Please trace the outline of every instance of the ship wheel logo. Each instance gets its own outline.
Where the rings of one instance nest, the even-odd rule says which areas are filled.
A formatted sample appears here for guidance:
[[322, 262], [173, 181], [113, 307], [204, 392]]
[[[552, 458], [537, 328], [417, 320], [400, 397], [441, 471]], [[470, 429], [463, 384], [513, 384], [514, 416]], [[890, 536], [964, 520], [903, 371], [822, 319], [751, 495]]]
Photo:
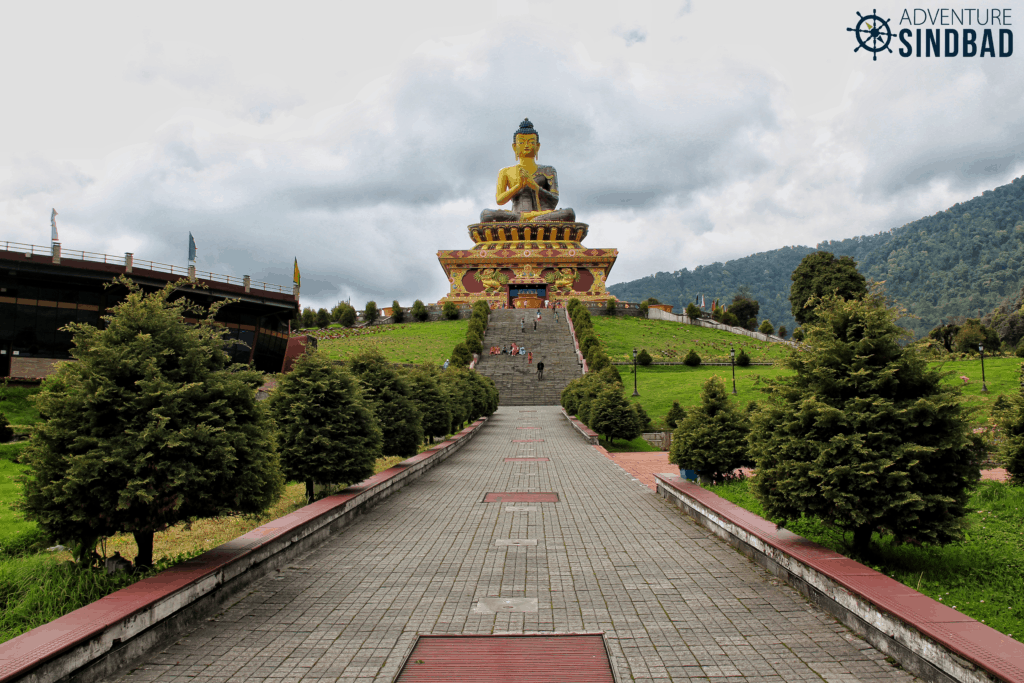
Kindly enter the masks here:
[[889, 45], [894, 35], [891, 31], [888, 22], [877, 15], [877, 10], [873, 10], [872, 14], [865, 16], [858, 12], [857, 13], [860, 18], [855, 28], [847, 28], [847, 31], [854, 32], [859, 44], [854, 52], [864, 49], [869, 52], [873, 53], [873, 61], [877, 61], [877, 53], [887, 49], [890, 54], [892, 50]]

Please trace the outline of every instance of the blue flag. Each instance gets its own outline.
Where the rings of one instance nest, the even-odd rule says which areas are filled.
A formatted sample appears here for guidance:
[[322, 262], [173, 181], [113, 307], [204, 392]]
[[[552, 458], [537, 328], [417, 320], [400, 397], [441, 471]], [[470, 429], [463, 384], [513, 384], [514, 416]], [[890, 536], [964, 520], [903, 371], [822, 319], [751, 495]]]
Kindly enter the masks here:
[[197, 249], [195, 241], [190, 231], [189, 236], [188, 259], [190, 262], [196, 260], [196, 255]]

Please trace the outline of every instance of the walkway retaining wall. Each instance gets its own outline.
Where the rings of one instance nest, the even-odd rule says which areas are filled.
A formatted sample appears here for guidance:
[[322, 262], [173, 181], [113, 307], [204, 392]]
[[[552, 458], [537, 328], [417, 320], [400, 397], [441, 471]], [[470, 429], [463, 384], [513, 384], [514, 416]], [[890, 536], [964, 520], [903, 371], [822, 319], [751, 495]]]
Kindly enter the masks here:
[[136, 583], [0, 645], [0, 682], [50, 683], [56, 681], [93, 681], [122, 668], [165, 639], [174, 638], [180, 631], [214, 613], [247, 586], [327, 540], [363, 512], [411, 482], [461, 448], [487, 421], [483, 417], [453, 438], [341, 492], [311, 504], [148, 579]]
[[720, 538], [788, 584], [915, 675], [935, 683], [988, 683], [992, 681], [1024, 683], [1024, 645], [989, 627], [878, 572], [783, 529], [723, 499], [713, 493], [673, 475], [655, 474], [658, 492]]

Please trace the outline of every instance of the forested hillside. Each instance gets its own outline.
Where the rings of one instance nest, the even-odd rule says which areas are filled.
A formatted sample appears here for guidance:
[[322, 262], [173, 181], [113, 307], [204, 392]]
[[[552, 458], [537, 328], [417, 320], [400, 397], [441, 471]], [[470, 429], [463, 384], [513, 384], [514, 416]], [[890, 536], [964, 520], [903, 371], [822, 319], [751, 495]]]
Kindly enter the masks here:
[[[979, 317], [1024, 285], [1024, 176], [1008, 184], [898, 228], [873, 235], [820, 243], [817, 248], [854, 258], [866, 279], [884, 282], [887, 292], [921, 319], [907, 321], [907, 325], [920, 337], [942, 320], [960, 316]], [[609, 287], [609, 291], [622, 300], [639, 301], [652, 296], [682, 308], [699, 294], [728, 301], [741, 285], [748, 286], [761, 305], [760, 317], [792, 329], [795, 325], [789, 303], [790, 275], [803, 257], [815, 249], [802, 247], [787, 247], [726, 262], [655, 275]]]

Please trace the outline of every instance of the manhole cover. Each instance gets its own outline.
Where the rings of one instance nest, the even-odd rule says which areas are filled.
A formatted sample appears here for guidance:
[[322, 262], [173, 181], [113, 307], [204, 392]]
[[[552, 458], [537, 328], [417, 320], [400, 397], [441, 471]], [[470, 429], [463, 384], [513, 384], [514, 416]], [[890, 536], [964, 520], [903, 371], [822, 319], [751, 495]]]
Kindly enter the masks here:
[[523, 439], [519, 440], [512, 440], [512, 443], [531, 443], [544, 442], [544, 439]]
[[459, 681], [518, 683], [615, 683], [602, 635], [564, 634], [538, 635], [466, 636], [420, 636], [396, 679], [396, 683], [427, 683]]
[[503, 462], [547, 462], [551, 459], [544, 457], [511, 457], [509, 458], [505, 458]]
[[534, 506], [508, 506], [505, 508], [505, 512], [535, 512], [539, 509]]
[[518, 427], [515, 429], [522, 429], [531, 430], [542, 429], [539, 427], [532, 426], [530, 427]]
[[478, 602], [474, 610], [475, 613], [536, 613], [538, 610], [538, 598], [481, 598]]
[[557, 493], [543, 492], [489, 492], [485, 494], [482, 502], [487, 503], [497, 502], [514, 503], [529, 503], [552, 502], [558, 502], [559, 498]]

